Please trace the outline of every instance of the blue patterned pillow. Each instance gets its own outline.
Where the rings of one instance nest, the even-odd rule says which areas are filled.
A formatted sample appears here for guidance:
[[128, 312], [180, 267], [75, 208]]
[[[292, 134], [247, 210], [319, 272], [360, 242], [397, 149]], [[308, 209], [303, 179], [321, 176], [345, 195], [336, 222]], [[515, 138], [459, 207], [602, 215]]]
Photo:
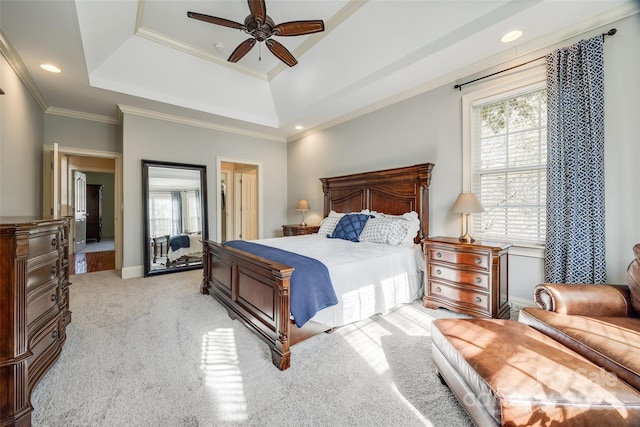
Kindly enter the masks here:
[[367, 221], [370, 217], [370, 215], [362, 214], [348, 214], [341, 218], [331, 236], [331, 238], [338, 238], [355, 242], [359, 242], [359, 236]]

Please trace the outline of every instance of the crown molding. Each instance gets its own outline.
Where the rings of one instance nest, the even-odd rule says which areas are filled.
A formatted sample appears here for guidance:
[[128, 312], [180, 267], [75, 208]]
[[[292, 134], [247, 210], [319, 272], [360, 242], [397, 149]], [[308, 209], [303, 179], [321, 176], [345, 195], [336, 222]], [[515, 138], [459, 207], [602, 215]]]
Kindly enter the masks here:
[[50, 107], [45, 110], [45, 114], [48, 114], [73, 118], [92, 121], [110, 124], [118, 125], [122, 125], [121, 119], [112, 117], [78, 111], [55, 107]]
[[286, 138], [259, 132], [252, 131], [238, 127], [227, 126], [205, 121], [187, 118], [170, 114], [162, 113], [121, 104], [117, 104], [123, 114], [129, 114], [163, 121], [192, 126], [213, 130], [256, 138], [285, 143]]
[[568, 40], [582, 36], [599, 28], [634, 15], [640, 13], [640, 4], [626, 4], [608, 12], [588, 20], [566, 27], [561, 30], [516, 47], [509, 51], [501, 53], [443, 76], [432, 79], [422, 84], [345, 115], [311, 128], [287, 138], [286, 142], [292, 142], [354, 119], [445, 85], [451, 84], [453, 89], [454, 84], [473, 75], [495, 67], [500, 67], [514, 60], [525, 60], [546, 54], [553, 46]]
[[18, 76], [23, 82], [27, 89], [31, 94], [38, 105], [39, 105], [43, 112], [47, 110], [49, 106], [46, 100], [32, 78], [26, 66], [18, 53], [9, 42], [1, 28], [0, 29], [0, 51]]

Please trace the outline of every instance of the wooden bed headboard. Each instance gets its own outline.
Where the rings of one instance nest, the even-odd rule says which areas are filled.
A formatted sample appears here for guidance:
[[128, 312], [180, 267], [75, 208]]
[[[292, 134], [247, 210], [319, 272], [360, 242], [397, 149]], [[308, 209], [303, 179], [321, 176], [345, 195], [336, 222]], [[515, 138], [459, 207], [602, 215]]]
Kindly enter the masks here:
[[343, 212], [358, 212], [364, 209], [388, 214], [397, 215], [412, 211], [416, 211], [420, 217], [421, 227], [418, 238], [429, 237], [429, 188], [431, 177], [431, 171], [435, 164], [425, 163], [412, 166], [361, 173], [321, 179], [324, 195], [324, 218], [328, 215], [330, 211]]

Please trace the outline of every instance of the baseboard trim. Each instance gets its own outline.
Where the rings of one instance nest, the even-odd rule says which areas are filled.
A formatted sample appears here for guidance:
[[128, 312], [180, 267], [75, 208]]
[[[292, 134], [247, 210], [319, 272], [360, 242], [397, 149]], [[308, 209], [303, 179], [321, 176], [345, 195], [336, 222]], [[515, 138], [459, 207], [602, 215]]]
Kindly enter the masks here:
[[123, 267], [121, 271], [121, 279], [139, 278], [143, 276], [143, 267], [141, 266], [134, 266], [132, 267]]
[[516, 311], [516, 312], [525, 307], [532, 307], [536, 308], [539, 306], [532, 300], [530, 300], [522, 298], [514, 297], [510, 297], [509, 300], [511, 308], [512, 311]]

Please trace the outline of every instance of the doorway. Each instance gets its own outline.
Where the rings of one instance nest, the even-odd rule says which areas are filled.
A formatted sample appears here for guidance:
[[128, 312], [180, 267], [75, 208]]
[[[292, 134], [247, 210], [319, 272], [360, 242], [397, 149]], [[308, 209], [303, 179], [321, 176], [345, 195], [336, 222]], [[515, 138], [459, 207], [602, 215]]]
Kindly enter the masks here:
[[[121, 269], [122, 261], [122, 225], [119, 219], [120, 211], [115, 207], [122, 206], [122, 155], [118, 153], [63, 147], [54, 144], [53, 146], [44, 145], [43, 182], [43, 216], [58, 218], [66, 216], [76, 217], [76, 205], [85, 215], [84, 230], [76, 230], [74, 219], [70, 232], [70, 260], [73, 264], [73, 274], [105, 270]], [[90, 217], [94, 215], [101, 216], [101, 224], [97, 225], [92, 221], [87, 232], [87, 185], [101, 189], [102, 215], [89, 213]], [[84, 176], [84, 195], [76, 201], [76, 195], [81, 195], [76, 188], [76, 176]], [[75, 243], [83, 241], [87, 246], [83, 248]]]
[[262, 237], [262, 194], [261, 164], [235, 160], [228, 160], [219, 158], [218, 163], [217, 234], [216, 240], [220, 242], [239, 239], [246, 240], [254, 240]]

